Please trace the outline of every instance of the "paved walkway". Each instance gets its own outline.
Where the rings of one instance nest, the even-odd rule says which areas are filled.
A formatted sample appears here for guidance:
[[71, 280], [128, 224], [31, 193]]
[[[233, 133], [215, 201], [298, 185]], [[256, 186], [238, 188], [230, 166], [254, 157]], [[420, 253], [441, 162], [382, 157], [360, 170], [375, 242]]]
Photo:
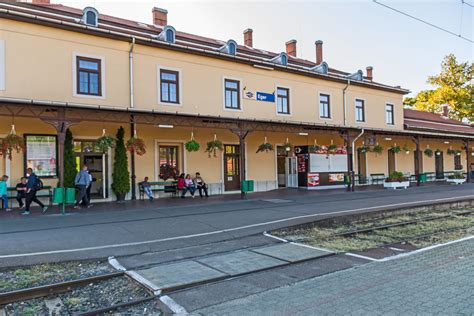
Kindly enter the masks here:
[[474, 315], [474, 239], [444, 246], [391, 261], [370, 263], [365, 265], [300, 282], [290, 286], [279, 288], [194, 311], [192, 315], [434, 315]]
[[120, 204], [110, 203], [98, 206], [96, 210], [69, 214], [65, 216], [53, 214], [23, 218], [0, 218], [0, 266], [4, 266], [42, 262], [115, 256], [180, 248], [232, 239], [260, 233], [264, 231], [307, 222], [330, 216], [397, 208], [419, 204], [434, 203], [474, 197], [474, 183], [460, 186], [441, 185], [433, 186], [415, 187], [408, 190], [372, 190], [350, 193], [338, 191], [324, 192], [312, 192], [297, 190], [280, 190], [273, 192], [252, 194], [247, 201], [235, 200], [226, 200], [226, 196], [212, 197], [204, 202], [199, 199], [163, 201], [150, 202], [146, 201]]

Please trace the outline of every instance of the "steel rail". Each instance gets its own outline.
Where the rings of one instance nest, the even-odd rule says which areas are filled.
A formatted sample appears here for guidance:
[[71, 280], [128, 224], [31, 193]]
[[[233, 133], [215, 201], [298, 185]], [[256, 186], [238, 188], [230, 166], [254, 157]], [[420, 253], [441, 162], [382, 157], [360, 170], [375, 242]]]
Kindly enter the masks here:
[[93, 310], [88, 311], [75, 314], [75, 315], [86, 316], [96, 315], [105, 313], [116, 310], [123, 307], [128, 307], [134, 305], [135, 305], [146, 302], [159, 297], [155, 296], [147, 296], [149, 297], [134, 300], [127, 302], [122, 303], [113, 305], [106, 307], [100, 308]]
[[76, 287], [89, 284], [92, 282], [101, 281], [121, 276], [124, 276], [124, 272], [115, 272], [111, 273], [100, 275], [74, 280], [67, 281], [46, 285], [29, 288], [18, 290], [2, 293], [0, 293], [0, 306], [15, 302], [28, 300], [41, 297], [63, 293], [70, 291]]

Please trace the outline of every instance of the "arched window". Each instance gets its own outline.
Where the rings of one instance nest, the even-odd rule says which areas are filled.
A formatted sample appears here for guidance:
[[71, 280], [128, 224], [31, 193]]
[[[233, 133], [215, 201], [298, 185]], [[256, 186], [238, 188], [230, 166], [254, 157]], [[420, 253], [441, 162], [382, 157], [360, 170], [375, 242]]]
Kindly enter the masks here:
[[86, 7], [83, 11], [83, 15], [82, 22], [88, 25], [95, 26], [95, 27], [98, 26], [98, 18], [99, 14], [97, 10], [94, 8], [90, 7]]
[[283, 65], [287, 65], [288, 61], [288, 58], [286, 54], [282, 53], [281, 56], [281, 64]]
[[161, 32], [157, 37], [159, 39], [170, 43], [174, 43], [175, 41], [175, 36], [176, 32], [174, 28], [172, 26], [166, 25]]
[[169, 42], [173, 43], [174, 41], [175, 35], [173, 30], [171, 29], [167, 29], [166, 32], [166, 41]]
[[235, 43], [231, 42], [229, 42], [228, 47], [228, 51], [230, 55], [235, 55], [236, 53], [236, 47]]

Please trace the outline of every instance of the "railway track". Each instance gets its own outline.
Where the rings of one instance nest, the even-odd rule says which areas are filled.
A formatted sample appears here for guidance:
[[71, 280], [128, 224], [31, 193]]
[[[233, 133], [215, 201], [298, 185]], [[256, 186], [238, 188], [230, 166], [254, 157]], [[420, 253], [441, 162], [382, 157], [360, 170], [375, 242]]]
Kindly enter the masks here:
[[102, 282], [116, 278], [126, 278], [143, 289], [148, 295], [142, 298], [134, 299], [127, 302], [120, 303], [76, 313], [73, 315], [95, 315], [102, 314], [122, 308], [128, 307], [149, 301], [157, 297], [151, 293], [151, 291], [127, 276], [124, 272], [114, 272], [101, 275], [95, 276], [69, 281], [62, 282], [46, 285], [28, 288], [2, 293], [0, 293], [0, 309], [9, 304], [28, 301], [28, 300], [46, 298], [73, 291], [83, 286], [89, 285], [93, 283], [97, 283]]

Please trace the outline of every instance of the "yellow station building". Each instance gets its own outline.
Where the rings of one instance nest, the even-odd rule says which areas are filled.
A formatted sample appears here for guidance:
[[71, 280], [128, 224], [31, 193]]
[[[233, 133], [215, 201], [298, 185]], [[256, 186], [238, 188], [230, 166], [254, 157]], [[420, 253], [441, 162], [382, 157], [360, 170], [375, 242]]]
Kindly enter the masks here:
[[[9, 175], [12, 186], [23, 175], [27, 166], [38, 168], [46, 184], [57, 186], [62, 155], [62, 144], [66, 128], [70, 128], [74, 137], [76, 159], [79, 164], [87, 163], [97, 179], [93, 188], [96, 198], [107, 200], [115, 198], [111, 189], [113, 152], [95, 152], [94, 141], [104, 133], [114, 136], [120, 126], [125, 127], [127, 138], [135, 135], [144, 140], [147, 148], [146, 155], [129, 157], [133, 188], [127, 198], [135, 198], [138, 182], [146, 176], [152, 181], [160, 181], [160, 168], [164, 163], [174, 166], [181, 172], [193, 174], [199, 171], [209, 185], [211, 195], [238, 192], [244, 179], [254, 180], [255, 191], [266, 191], [284, 187], [324, 188], [345, 186], [344, 176], [352, 173], [355, 186], [373, 184], [393, 171], [400, 171], [410, 176], [414, 185], [423, 173], [423, 180], [443, 180], [452, 172], [470, 173], [474, 168], [471, 157], [474, 144], [474, 127], [448, 119], [442, 115], [403, 109], [403, 96], [410, 91], [377, 82], [372, 67], [346, 72], [331, 68], [323, 59], [323, 41], [315, 41], [315, 59], [311, 61], [298, 58], [295, 39], [282, 44], [282, 52], [270, 52], [254, 47], [251, 29], [244, 30], [242, 39], [216, 40], [182, 32], [167, 24], [167, 10], [153, 7], [151, 24], [147, 24], [100, 14], [93, 8], [76, 9], [42, 0], [35, 0], [31, 3], [0, 1], [0, 137], [6, 136], [14, 125], [16, 133], [26, 137], [26, 153], [13, 154], [12, 160], [0, 156], [0, 173]], [[205, 152], [206, 142], [219, 139], [225, 146], [215, 157]], [[184, 145], [193, 137], [202, 147], [198, 152], [188, 152]], [[256, 153], [258, 146], [266, 141], [276, 150]], [[381, 146], [381, 152], [364, 151], [366, 147]], [[426, 148], [434, 151], [432, 156], [425, 154]], [[393, 147], [401, 148], [397, 154]]]

